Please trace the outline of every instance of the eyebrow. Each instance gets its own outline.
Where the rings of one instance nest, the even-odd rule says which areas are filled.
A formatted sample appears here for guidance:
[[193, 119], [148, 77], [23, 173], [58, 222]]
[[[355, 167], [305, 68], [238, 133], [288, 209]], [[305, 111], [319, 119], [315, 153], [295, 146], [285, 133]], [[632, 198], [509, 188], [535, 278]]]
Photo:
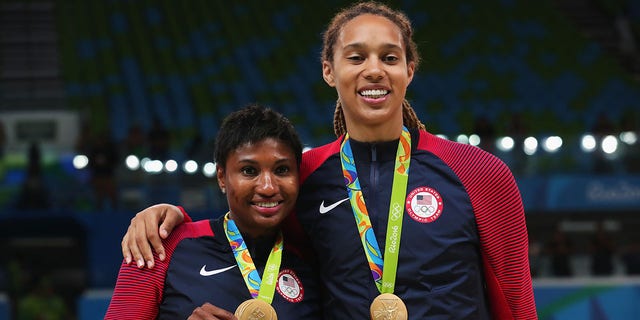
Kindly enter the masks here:
[[[357, 43], [352, 43], [347, 45], [342, 48], [344, 49], [361, 49], [367, 47], [367, 45], [365, 43], [361, 42], [355, 42]], [[386, 43], [388, 44], [384, 44], [383, 47], [385, 49], [397, 49], [402, 50], [402, 47], [392, 43]]]
[[[254, 164], [258, 164], [261, 162], [252, 159], [244, 158], [243, 159], [239, 159], [238, 163], [243, 163]], [[287, 158], [289, 157], [285, 158], [281, 158], [276, 160], [275, 163], [278, 164], [284, 163], [291, 160], [291, 158]]]

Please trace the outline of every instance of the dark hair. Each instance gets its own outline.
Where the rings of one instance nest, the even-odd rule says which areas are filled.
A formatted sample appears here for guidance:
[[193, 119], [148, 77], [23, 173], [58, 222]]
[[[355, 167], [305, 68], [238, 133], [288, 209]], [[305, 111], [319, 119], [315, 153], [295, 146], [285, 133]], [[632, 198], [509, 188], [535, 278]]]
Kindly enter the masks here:
[[297, 133], [289, 120], [281, 114], [267, 107], [257, 104], [251, 104], [229, 114], [223, 121], [215, 140], [215, 144], [214, 159], [217, 165], [224, 168], [229, 154], [238, 148], [246, 144], [257, 143], [269, 138], [274, 138], [286, 144], [295, 154], [298, 166], [300, 165], [302, 156], [302, 144]]
[[373, 1], [367, 2], [361, 2], [346, 8], [336, 14], [331, 21], [323, 34], [323, 46], [321, 56], [321, 62], [326, 61], [332, 64], [334, 55], [334, 47], [337, 41], [339, 35], [344, 25], [353, 19], [361, 15], [370, 14], [384, 17], [388, 19], [400, 29], [405, 47], [407, 62], [414, 62], [417, 71], [420, 59], [416, 43], [413, 39], [413, 29], [410, 21], [404, 13], [398, 10], [394, 10], [387, 6]]

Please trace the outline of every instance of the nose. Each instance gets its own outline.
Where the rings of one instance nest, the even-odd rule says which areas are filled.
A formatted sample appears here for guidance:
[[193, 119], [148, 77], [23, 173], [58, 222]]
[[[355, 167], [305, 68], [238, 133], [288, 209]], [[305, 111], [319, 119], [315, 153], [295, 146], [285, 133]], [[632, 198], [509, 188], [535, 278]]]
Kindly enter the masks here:
[[259, 176], [257, 181], [256, 192], [264, 196], [271, 196], [277, 193], [278, 191], [277, 179], [270, 173], [264, 173]]
[[384, 77], [384, 72], [382, 62], [377, 58], [370, 58], [366, 60], [364, 74], [365, 78], [371, 81], [378, 81]]

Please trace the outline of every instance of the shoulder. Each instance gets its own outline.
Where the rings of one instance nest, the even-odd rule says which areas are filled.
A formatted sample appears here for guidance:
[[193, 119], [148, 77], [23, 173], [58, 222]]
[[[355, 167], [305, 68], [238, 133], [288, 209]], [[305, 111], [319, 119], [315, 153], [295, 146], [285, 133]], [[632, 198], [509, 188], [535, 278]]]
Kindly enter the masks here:
[[429, 152], [433, 154], [447, 164], [458, 176], [463, 177], [492, 174], [505, 175], [512, 175], [506, 164], [500, 159], [494, 155], [478, 147], [449, 140], [432, 134], [426, 131], [421, 130], [419, 142], [417, 148]]
[[446, 139], [423, 130], [421, 130], [417, 149], [428, 151], [452, 161], [456, 159], [460, 159], [462, 155], [468, 155], [482, 158], [491, 157], [496, 158], [492, 154], [475, 146], [469, 145]]
[[319, 167], [330, 157], [340, 151], [340, 141], [342, 141], [342, 137], [341, 137], [332, 142], [312, 149], [303, 153], [302, 157], [302, 161], [300, 169], [300, 178], [302, 182], [312, 173]]
[[163, 240], [163, 244], [169, 247], [174, 248], [183, 240], [189, 238], [195, 238], [205, 236], [213, 236], [214, 233], [211, 227], [211, 220], [198, 220], [200, 221], [182, 223], [171, 232], [168, 238]]

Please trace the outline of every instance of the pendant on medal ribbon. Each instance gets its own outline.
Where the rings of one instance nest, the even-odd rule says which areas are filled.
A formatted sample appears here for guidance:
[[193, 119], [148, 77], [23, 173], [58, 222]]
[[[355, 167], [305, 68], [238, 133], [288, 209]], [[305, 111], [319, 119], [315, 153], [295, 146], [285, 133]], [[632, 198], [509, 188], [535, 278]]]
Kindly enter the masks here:
[[246, 301], [245, 301], [239, 305], [234, 314], [239, 320], [277, 320], [277, 316], [274, 308], [268, 303], [262, 300], [258, 299], [251, 299]]
[[370, 315], [372, 320], [408, 320], [408, 313], [405, 305], [403, 301], [397, 296], [393, 294], [389, 293], [383, 293], [376, 297], [371, 304], [370, 309]]

